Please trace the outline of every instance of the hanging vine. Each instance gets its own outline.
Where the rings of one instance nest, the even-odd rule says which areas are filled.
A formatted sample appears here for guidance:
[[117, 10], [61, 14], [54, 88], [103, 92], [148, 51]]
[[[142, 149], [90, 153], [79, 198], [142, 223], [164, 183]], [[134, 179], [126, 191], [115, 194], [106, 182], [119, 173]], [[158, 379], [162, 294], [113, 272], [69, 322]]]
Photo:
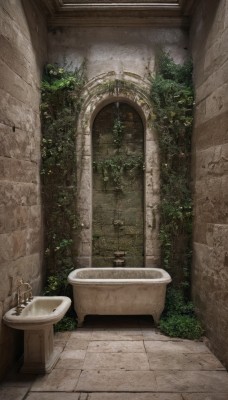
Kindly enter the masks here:
[[151, 97], [154, 113], [153, 123], [157, 131], [160, 151], [160, 178], [161, 186], [160, 193], [161, 197], [160, 206], [160, 226], [161, 260], [162, 267], [170, 272], [174, 284], [168, 291], [165, 311], [159, 327], [168, 335], [194, 339], [199, 338], [203, 332], [202, 327], [195, 317], [193, 304], [189, 301], [190, 291], [190, 279], [192, 248], [192, 201], [190, 183], [191, 172], [190, 168], [191, 158], [191, 135], [192, 131], [194, 98], [192, 82], [192, 65], [190, 61], [182, 65], [176, 64], [168, 54], [162, 53], [159, 59], [157, 76], [151, 80]]
[[116, 191], [123, 191], [123, 185], [122, 181], [124, 174], [129, 173], [129, 179], [134, 179], [136, 174], [143, 170], [143, 155], [126, 155], [118, 154], [111, 157], [98, 162], [93, 162], [94, 171], [98, 172], [102, 177], [104, 185], [104, 188], [106, 188], [108, 183], [111, 183]]
[[124, 134], [124, 126], [119, 116], [114, 120], [113, 129], [113, 135], [114, 145], [118, 148], [120, 148], [123, 140]]
[[172, 272], [173, 281], [178, 285], [189, 285], [189, 280], [191, 261], [192, 205], [190, 185], [191, 138], [193, 115], [193, 90], [191, 78], [192, 74], [192, 65], [190, 61], [182, 65], [175, 64], [173, 60], [168, 55], [163, 53], [160, 57], [157, 76], [151, 80], [151, 99], [153, 104], [154, 116], [154, 125], [158, 134], [160, 153], [161, 192], [160, 215], [160, 228], [161, 256], [162, 266], [166, 269]]
[[132, 154], [122, 153], [121, 148], [124, 138], [125, 131], [125, 127], [120, 117], [119, 110], [119, 103], [117, 109], [118, 110], [117, 115], [114, 119], [112, 132], [113, 142], [113, 146], [116, 150], [113, 156], [103, 159], [99, 161], [93, 161], [93, 167], [94, 171], [98, 173], [102, 178], [104, 185], [104, 189], [106, 189], [108, 184], [113, 185], [115, 191], [119, 192], [123, 190], [123, 179], [124, 175], [128, 174], [128, 178], [133, 180], [135, 176], [139, 173], [144, 169], [144, 165], [143, 156], [140, 154]]
[[41, 111], [42, 131], [43, 135], [41, 148], [42, 160], [41, 172], [44, 207], [45, 231], [46, 245], [45, 256], [46, 270], [49, 277], [46, 292], [52, 294], [64, 292], [66, 283], [66, 278], [70, 270], [74, 267], [72, 253], [72, 238], [74, 233], [78, 228], [78, 220], [75, 207], [76, 195], [77, 188], [76, 183], [76, 161], [75, 128], [81, 105], [81, 92], [85, 82], [85, 70], [84, 65], [80, 68], [73, 71], [69, 71], [57, 65], [46, 64], [41, 87]]

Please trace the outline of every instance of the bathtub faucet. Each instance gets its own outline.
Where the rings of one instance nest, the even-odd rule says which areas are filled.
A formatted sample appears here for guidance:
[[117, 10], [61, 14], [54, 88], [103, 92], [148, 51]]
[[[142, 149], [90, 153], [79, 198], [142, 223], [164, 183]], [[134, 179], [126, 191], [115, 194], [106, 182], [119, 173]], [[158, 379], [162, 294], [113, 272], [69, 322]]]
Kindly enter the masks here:
[[30, 301], [33, 299], [32, 290], [32, 288], [30, 284], [26, 282], [23, 281], [23, 279], [21, 279], [18, 284], [17, 291], [17, 302], [16, 311], [17, 315], [19, 315], [25, 306]]

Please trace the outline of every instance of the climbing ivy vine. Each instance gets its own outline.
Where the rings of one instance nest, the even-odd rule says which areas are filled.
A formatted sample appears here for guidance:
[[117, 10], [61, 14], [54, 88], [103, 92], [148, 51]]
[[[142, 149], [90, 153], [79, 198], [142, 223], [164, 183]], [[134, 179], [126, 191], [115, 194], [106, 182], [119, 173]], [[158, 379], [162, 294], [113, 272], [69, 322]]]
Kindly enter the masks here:
[[104, 185], [104, 189], [108, 185], [106, 184], [111, 183], [116, 191], [123, 191], [123, 186], [122, 182], [124, 174], [128, 172], [128, 179], [134, 178], [136, 174], [143, 170], [144, 166], [144, 161], [142, 155], [126, 155], [118, 154], [111, 157], [98, 162], [93, 162], [93, 167], [95, 171], [99, 173], [102, 177]]
[[121, 117], [117, 117], [114, 121], [113, 130], [113, 135], [114, 143], [117, 148], [120, 148], [123, 140], [124, 134], [124, 126], [120, 118]]
[[144, 167], [144, 162], [142, 154], [134, 154], [130, 155], [121, 151], [121, 148], [124, 137], [125, 131], [125, 127], [119, 115], [114, 119], [112, 132], [113, 142], [113, 146], [116, 150], [113, 156], [106, 158], [102, 160], [93, 162], [93, 170], [101, 176], [104, 184], [104, 189], [106, 189], [108, 183], [112, 185], [115, 191], [119, 192], [123, 191], [123, 179], [124, 175], [128, 173], [128, 179], [133, 179], [139, 173], [143, 171]]
[[153, 123], [157, 131], [160, 151], [160, 192], [161, 196], [160, 205], [160, 226], [161, 260], [162, 267], [169, 271], [172, 277], [173, 285], [168, 291], [165, 310], [159, 328], [168, 335], [192, 339], [197, 339], [202, 335], [203, 330], [194, 313], [194, 305], [189, 301], [190, 293], [190, 278], [192, 247], [192, 200], [190, 183], [191, 179], [190, 165], [191, 161], [191, 135], [192, 131], [194, 98], [192, 79], [192, 63], [188, 61], [182, 65], [176, 64], [168, 54], [162, 53], [159, 58], [157, 75], [151, 81], [151, 90], [150, 94], [154, 112]]
[[42, 131], [43, 135], [41, 148], [42, 160], [41, 170], [43, 195], [46, 244], [45, 257], [47, 274], [49, 275], [46, 293], [52, 294], [63, 293], [66, 288], [66, 278], [70, 270], [74, 267], [72, 253], [72, 240], [74, 233], [78, 228], [78, 220], [75, 207], [77, 187], [76, 184], [76, 146], [75, 142], [76, 132], [76, 124], [81, 105], [81, 92], [85, 82], [85, 70], [84, 65], [80, 68], [74, 71], [70, 71], [57, 65], [47, 64], [44, 69], [43, 79], [41, 86], [41, 111]]
[[176, 64], [174, 62], [168, 54], [162, 53], [159, 59], [158, 70], [158, 74], [151, 80], [151, 99], [153, 104], [154, 116], [153, 122], [157, 132], [160, 151], [160, 170], [161, 188], [160, 221], [161, 261], [164, 268], [171, 272], [174, 284], [188, 286], [189, 282], [191, 262], [192, 203], [190, 185], [191, 137], [193, 118], [193, 107], [192, 64], [190, 61], [182, 65]]

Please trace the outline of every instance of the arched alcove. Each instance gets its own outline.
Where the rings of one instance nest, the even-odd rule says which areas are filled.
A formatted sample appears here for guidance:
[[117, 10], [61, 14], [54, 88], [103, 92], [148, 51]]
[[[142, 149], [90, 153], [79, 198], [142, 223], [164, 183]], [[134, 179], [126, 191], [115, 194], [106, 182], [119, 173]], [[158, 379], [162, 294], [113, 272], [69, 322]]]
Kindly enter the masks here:
[[75, 237], [74, 245], [75, 255], [75, 261], [78, 267], [92, 267], [92, 253], [93, 185], [92, 178], [93, 174], [92, 167], [92, 129], [94, 120], [100, 111], [108, 104], [119, 102], [126, 103], [139, 113], [144, 129], [144, 163], [145, 167], [144, 174], [143, 215], [143, 231], [144, 267], [159, 266], [160, 253], [158, 235], [159, 215], [158, 211], [159, 199], [159, 168], [158, 145], [155, 132], [152, 125], [152, 113], [151, 106], [148, 95], [149, 91], [149, 84], [138, 76], [126, 72], [122, 74], [121, 79], [113, 72], [101, 75], [95, 78], [88, 83], [83, 94], [83, 102], [77, 128], [77, 185], [78, 189], [77, 202], [77, 209], [80, 221], [80, 231]]
[[97, 267], [112, 267], [115, 251], [124, 252], [126, 267], [144, 267], [144, 167], [144, 128], [142, 120], [137, 111], [127, 103], [118, 101], [107, 105], [100, 110], [94, 120], [92, 130], [92, 151], [93, 169], [92, 212], [93, 216], [92, 223], [92, 266]]

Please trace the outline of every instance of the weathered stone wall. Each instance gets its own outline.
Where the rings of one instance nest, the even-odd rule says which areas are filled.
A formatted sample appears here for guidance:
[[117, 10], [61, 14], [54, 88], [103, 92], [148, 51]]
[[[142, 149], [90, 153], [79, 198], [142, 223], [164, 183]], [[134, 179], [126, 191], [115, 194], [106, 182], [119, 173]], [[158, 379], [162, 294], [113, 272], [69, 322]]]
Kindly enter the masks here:
[[40, 93], [39, 89], [42, 68], [46, 55], [46, 37], [45, 18], [38, 7], [38, 2], [27, 0], [1, 0], [0, 5], [0, 77], [0, 178], [1, 182], [0, 191], [0, 316], [1, 323], [0, 330], [0, 378], [5, 373], [15, 359], [21, 352], [21, 336], [18, 332], [4, 326], [2, 322], [2, 315], [10, 308], [15, 305], [15, 298], [17, 282], [20, 277], [31, 283], [35, 294], [39, 293], [42, 280], [42, 222], [39, 169], [40, 163], [40, 138], [41, 134], [39, 113]]
[[[144, 248], [144, 200], [143, 167], [141, 164], [140, 168], [135, 167], [128, 170], [124, 169], [120, 175], [120, 179], [116, 178], [114, 182], [109, 168], [104, 178], [103, 171], [93, 168], [93, 227], [92, 231], [93, 249], [93, 256], [92, 263], [93, 267], [113, 267], [114, 253], [118, 250], [125, 252], [125, 265], [128, 267], [144, 267], [144, 261], [143, 252]], [[142, 121], [139, 115], [134, 108], [127, 104], [119, 103], [111, 103], [100, 111], [94, 121], [92, 134], [93, 150], [93, 162], [98, 164], [102, 161], [109, 160], [115, 163], [115, 157], [119, 157], [118, 164], [114, 167], [115, 177], [118, 176], [117, 168], [121, 168], [120, 160], [131, 162], [131, 157], [144, 159], [144, 129]], [[121, 122], [123, 127], [123, 134], [120, 147], [115, 146], [113, 130], [114, 124], [118, 117]]]
[[74, 66], [79, 66], [86, 58], [87, 74], [89, 80], [103, 73], [114, 71], [121, 77], [123, 71], [128, 71], [137, 74], [143, 78], [148, 78], [148, 72], [153, 72], [155, 67], [155, 53], [161, 48], [170, 52], [177, 62], [181, 62], [189, 54], [187, 50], [188, 46], [188, 32], [178, 28], [156, 28], [128, 27], [124, 28], [106, 27], [89, 27], [85, 28], [69, 27], [71, 28], [61, 27], [50, 31], [48, 37], [48, 43], [49, 57], [50, 61], [62, 63], [66, 62]]
[[[78, 186], [78, 209], [82, 230], [75, 240], [75, 260], [80, 267], [91, 266], [92, 242], [92, 181], [91, 177], [92, 169], [91, 134], [93, 119], [103, 106], [113, 101], [125, 101], [136, 108], [143, 120], [144, 124], [145, 183], [144, 202], [144, 266], [149, 267], [159, 265], [160, 253], [158, 235], [159, 217], [158, 213], [159, 195], [159, 165], [156, 136], [151, 124], [152, 110], [148, 97], [149, 87], [148, 74], [155, 72], [155, 60], [157, 51], [161, 49], [169, 51], [177, 62], [182, 62], [188, 55], [188, 32], [177, 28], [127, 27], [88, 27], [64, 27], [53, 29], [49, 32], [48, 39], [49, 61], [61, 64], [66, 63], [77, 68], [86, 59], [87, 74], [89, 81], [85, 89], [83, 107], [80, 115], [77, 134]], [[107, 89], [106, 94], [100, 90], [115, 80], [123, 80], [127, 82], [129, 90], [119, 90], [112, 93]]]
[[228, 2], [224, 0], [218, 2], [213, 0], [202, 0], [199, 4], [193, 19], [191, 29], [192, 52], [194, 64], [194, 81], [196, 98], [195, 119], [193, 138], [193, 173], [195, 222], [194, 223], [194, 239], [193, 282], [193, 296], [200, 316], [203, 320], [207, 335], [216, 354], [228, 368], [228, 54], [227, 50], [228, 36]]

